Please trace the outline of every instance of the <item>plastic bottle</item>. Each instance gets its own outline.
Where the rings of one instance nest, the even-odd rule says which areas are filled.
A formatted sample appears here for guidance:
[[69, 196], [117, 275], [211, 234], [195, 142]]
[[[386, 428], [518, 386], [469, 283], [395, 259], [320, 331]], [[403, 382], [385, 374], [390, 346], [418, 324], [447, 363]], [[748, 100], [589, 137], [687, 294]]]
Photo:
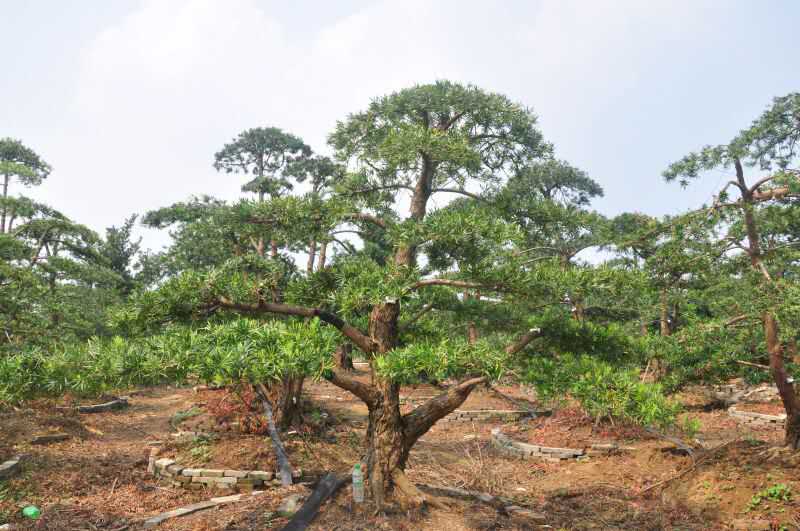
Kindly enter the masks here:
[[22, 514], [26, 517], [30, 519], [37, 519], [42, 514], [39, 508], [35, 506], [27, 506], [22, 510]]
[[364, 503], [364, 481], [360, 463], [356, 463], [353, 469], [352, 476], [353, 495], [353, 499], [355, 503]]

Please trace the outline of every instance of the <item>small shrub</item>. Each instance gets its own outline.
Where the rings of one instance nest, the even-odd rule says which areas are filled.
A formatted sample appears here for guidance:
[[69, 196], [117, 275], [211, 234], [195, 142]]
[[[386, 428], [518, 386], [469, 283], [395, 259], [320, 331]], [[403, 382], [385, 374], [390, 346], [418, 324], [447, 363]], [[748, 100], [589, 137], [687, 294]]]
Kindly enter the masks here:
[[790, 487], [782, 483], [778, 483], [755, 494], [748, 503], [747, 511], [751, 511], [760, 507], [765, 500], [776, 502], [790, 502], [792, 498], [792, 491]]

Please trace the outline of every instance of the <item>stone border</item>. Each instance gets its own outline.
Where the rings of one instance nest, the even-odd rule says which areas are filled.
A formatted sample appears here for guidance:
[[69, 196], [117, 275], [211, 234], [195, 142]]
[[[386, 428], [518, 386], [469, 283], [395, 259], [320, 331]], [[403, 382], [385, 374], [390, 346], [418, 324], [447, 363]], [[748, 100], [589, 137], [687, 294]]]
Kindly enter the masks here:
[[[243, 471], [235, 470], [195, 468], [182, 467], [173, 460], [168, 458], [156, 459], [152, 454], [148, 466], [148, 472], [159, 478], [169, 481], [172, 486], [196, 490], [205, 487], [213, 487], [225, 490], [237, 490], [241, 492], [251, 492], [257, 487], [265, 488], [281, 486], [281, 482], [277, 474], [267, 471], [249, 470]], [[296, 470], [292, 472], [293, 480], [298, 480], [302, 478], [302, 470]]]
[[741, 411], [736, 408], [736, 405], [732, 405], [727, 411], [730, 416], [741, 422], [775, 428], [781, 428], [785, 425], [786, 419], [786, 414], [774, 415], [770, 415], [761, 413], [745, 411]]
[[17, 475], [20, 472], [22, 456], [17, 456], [0, 464], [0, 480], [6, 480], [11, 478]]
[[521, 410], [459, 410], [457, 409], [440, 420], [439, 422], [467, 422], [479, 420], [481, 421], [490, 420], [500, 420], [510, 422], [516, 421], [536, 414], [536, 412]]
[[502, 452], [517, 457], [524, 459], [539, 459], [551, 462], [558, 462], [570, 459], [576, 459], [587, 454], [583, 449], [558, 448], [535, 445], [515, 441], [502, 433], [498, 427], [491, 430], [491, 438], [492, 444]]

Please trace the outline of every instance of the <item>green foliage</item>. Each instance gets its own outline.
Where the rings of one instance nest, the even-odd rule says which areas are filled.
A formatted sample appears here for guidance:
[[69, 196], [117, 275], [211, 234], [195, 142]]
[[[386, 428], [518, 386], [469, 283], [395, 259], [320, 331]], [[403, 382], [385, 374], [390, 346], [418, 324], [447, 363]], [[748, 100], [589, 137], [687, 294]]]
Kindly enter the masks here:
[[411, 384], [420, 382], [420, 375], [424, 375], [435, 381], [441, 381], [450, 378], [460, 378], [466, 376], [486, 376], [493, 380], [499, 379], [509, 369], [509, 357], [498, 345], [483, 341], [470, 345], [465, 342], [457, 342], [443, 341], [439, 343], [433, 343], [421, 341], [395, 350], [388, 356], [382, 356], [376, 359], [376, 369], [378, 374], [400, 384]]
[[576, 399], [588, 414], [597, 418], [614, 418], [640, 425], [668, 427], [673, 425], [681, 408], [678, 403], [667, 398], [661, 385], [641, 382], [638, 368], [625, 368], [583, 355], [563, 354], [557, 357], [531, 360], [522, 379], [536, 387], [538, 394], [545, 400], [567, 395]]
[[337, 337], [332, 330], [315, 321], [307, 324], [288, 322], [264, 322], [240, 319], [195, 329], [173, 326], [158, 335], [131, 340], [116, 337], [109, 339], [93, 339], [83, 345], [75, 345], [47, 350], [35, 348], [0, 357], [0, 402], [14, 402], [41, 395], [56, 396], [67, 392], [82, 395], [96, 395], [119, 389], [165, 383], [184, 384], [198, 379], [207, 383], [228, 384], [244, 381], [263, 382], [280, 379], [287, 375], [303, 374], [319, 377], [331, 367], [330, 353], [335, 349]]
[[51, 173], [51, 168], [36, 152], [24, 145], [21, 141], [10, 138], [1, 138], [0, 143], [0, 174], [8, 180], [14, 176], [23, 184], [28, 186], [40, 184]]
[[755, 494], [748, 503], [747, 511], [751, 511], [757, 509], [762, 506], [762, 502], [767, 501], [779, 502], [779, 503], [792, 501], [792, 490], [790, 486], [782, 483], [778, 483], [762, 490]]

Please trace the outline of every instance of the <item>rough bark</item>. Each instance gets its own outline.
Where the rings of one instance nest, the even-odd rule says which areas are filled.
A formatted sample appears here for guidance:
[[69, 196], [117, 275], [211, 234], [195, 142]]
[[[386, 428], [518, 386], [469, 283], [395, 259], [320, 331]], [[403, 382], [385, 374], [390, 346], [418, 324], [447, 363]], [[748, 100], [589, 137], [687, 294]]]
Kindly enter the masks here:
[[317, 248], [317, 243], [315, 239], [312, 239], [309, 244], [309, 255], [307, 265], [307, 272], [309, 275], [313, 273], [314, 269], [314, 265]]
[[[427, 208], [427, 203], [431, 195], [433, 179], [436, 169], [436, 165], [427, 154], [422, 154], [422, 170], [413, 191], [410, 207], [410, 218], [417, 221], [422, 221], [426, 214]], [[414, 267], [416, 264], [416, 246], [412, 245], [403, 245], [398, 248], [395, 257], [395, 261], [396, 265], [401, 266]]]
[[794, 449], [800, 449], [800, 407], [794, 386], [785, 368], [783, 357], [784, 348], [780, 341], [777, 321], [770, 312], [764, 312], [763, 321], [771, 372], [787, 414], [785, 437], [785, 444]]
[[282, 486], [287, 486], [292, 485], [292, 473], [290, 464], [282, 442], [280, 439], [273, 417], [273, 411], [268, 396], [268, 391], [261, 383], [256, 388], [267, 418], [269, 434], [276, 454], [276, 459], [278, 463]]
[[350, 371], [354, 370], [352, 358], [352, 344], [348, 343], [342, 343], [336, 350], [334, 355], [337, 366], [344, 371]]
[[671, 329], [669, 319], [669, 309], [667, 291], [666, 289], [661, 289], [660, 294], [660, 334], [663, 336], [669, 336], [671, 333]]
[[317, 265], [317, 271], [321, 271], [325, 268], [326, 262], [326, 258], [328, 242], [320, 242], [319, 253]]
[[[787, 416], [785, 432], [785, 444], [794, 449], [800, 449], [800, 401], [797, 396], [792, 380], [790, 380], [784, 364], [784, 349], [779, 337], [778, 323], [775, 317], [769, 310], [764, 312], [762, 318], [770, 364], [771, 373], [784, 406]], [[758, 182], [752, 189], [746, 186], [742, 164], [736, 158], [734, 162], [738, 186], [742, 195], [742, 209], [748, 246], [745, 250], [750, 258], [752, 267], [761, 273], [766, 283], [772, 283], [773, 279], [762, 260], [759, 231], [755, 219], [754, 212], [755, 202], [762, 199], [754, 196], [758, 187]]]
[[296, 377], [285, 377], [281, 383], [279, 396], [277, 398], [277, 425], [280, 430], [287, 430], [302, 423], [302, 391], [304, 379], [301, 375]]

